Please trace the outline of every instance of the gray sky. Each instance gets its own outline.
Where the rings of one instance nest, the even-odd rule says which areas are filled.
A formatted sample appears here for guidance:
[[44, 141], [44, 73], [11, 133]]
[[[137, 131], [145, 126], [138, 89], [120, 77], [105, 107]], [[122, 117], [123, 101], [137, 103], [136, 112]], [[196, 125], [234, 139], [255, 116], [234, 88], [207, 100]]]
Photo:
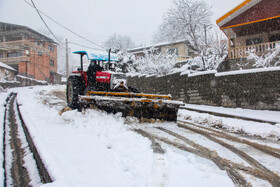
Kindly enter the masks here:
[[[161, 23], [163, 14], [172, 4], [173, 0], [78, 0], [32, 0], [40, 10], [60, 23], [83, 36], [99, 44], [103, 42], [115, 33], [130, 36], [136, 44], [148, 45], [153, 34], [157, 28]], [[23, 25], [27, 26], [36, 30], [41, 30], [46, 29], [43, 23], [38, 16], [36, 11], [23, 0], [0, 0], [0, 21], [5, 22]], [[212, 8], [213, 13], [214, 11], [213, 24], [215, 24], [214, 20], [215, 20], [233, 8], [243, 0], [205, 0]], [[56, 35], [65, 37], [74, 42], [89, 46], [93, 46], [90, 43], [86, 42], [63, 29], [47, 18], [43, 16], [48, 25], [55, 34]], [[27, 1], [31, 3], [31, 0], [25, 0]]]

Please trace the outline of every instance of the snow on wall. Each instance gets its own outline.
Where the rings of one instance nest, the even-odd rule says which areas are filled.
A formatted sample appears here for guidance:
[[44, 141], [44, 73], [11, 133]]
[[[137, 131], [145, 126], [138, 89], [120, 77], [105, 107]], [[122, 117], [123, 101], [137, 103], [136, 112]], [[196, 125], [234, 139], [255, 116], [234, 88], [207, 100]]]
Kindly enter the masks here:
[[162, 94], [171, 94], [174, 99], [183, 101], [187, 103], [229, 107], [238, 107], [251, 109], [272, 110], [276, 110], [280, 111], [280, 67], [274, 67], [272, 68], [262, 68], [251, 70], [244, 70], [221, 73], [210, 72], [192, 73], [194, 74], [186, 73], [178, 73], [160, 77], [134, 76], [128, 76], [128, 85], [135, 87], [142, 92]]

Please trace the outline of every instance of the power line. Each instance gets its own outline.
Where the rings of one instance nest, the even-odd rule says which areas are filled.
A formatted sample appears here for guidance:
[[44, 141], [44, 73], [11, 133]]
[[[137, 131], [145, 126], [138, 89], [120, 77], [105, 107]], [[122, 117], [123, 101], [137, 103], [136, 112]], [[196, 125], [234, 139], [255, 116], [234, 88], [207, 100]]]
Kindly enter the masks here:
[[57, 39], [57, 38], [53, 33], [44, 20], [41, 15], [39, 11], [35, 5], [33, 1], [34, 0], [31, 0], [32, 3], [34, 8], [35, 8], [40, 18], [43, 22], [47, 28], [56, 40], [60, 43], [61, 43], [60, 40]]
[[69, 41], [68, 43], [70, 43], [74, 45], [75, 45], [86, 48], [96, 50], [104, 51], [104, 49], [102, 49], [94, 48], [83, 45], [79, 44]]
[[[33, 4], [32, 6], [29, 2], [26, 1], [28, 0], [23, 0], [32, 7], [36, 9], [37, 11], [38, 12], [39, 12], [54, 22], [65, 29], [77, 36], [97, 46], [101, 48], [105, 49], [103, 46], [99, 45], [92, 41], [82, 36], [68, 28], [58, 22], [44, 13], [40, 10], [38, 10], [34, 5], [33, 7], [34, 3]], [[32, 0], [31, 1], [33, 2]]]

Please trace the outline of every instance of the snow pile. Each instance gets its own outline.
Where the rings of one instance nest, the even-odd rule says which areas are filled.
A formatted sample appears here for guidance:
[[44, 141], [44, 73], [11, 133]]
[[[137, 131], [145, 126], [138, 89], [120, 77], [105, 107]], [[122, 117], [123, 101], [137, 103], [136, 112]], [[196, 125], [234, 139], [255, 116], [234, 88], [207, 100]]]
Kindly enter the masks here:
[[206, 113], [200, 113], [187, 110], [179, 110], [179, 119], [187, 120], [198, 124], [210, 127], [227, 129], [228, 131], [240, 134], [245, 134], [259, 137], [272, 139], [276, 140], [280, 140], [280, 125], [271, 125], [266, 123], [262, 123], [250, 121], [245, 121], [245, 120], [214, 116]]

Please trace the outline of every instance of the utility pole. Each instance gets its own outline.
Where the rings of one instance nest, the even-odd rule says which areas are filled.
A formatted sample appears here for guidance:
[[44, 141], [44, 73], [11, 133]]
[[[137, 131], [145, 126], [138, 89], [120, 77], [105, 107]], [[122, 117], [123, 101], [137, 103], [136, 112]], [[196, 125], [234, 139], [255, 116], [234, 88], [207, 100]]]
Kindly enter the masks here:
[[207, 30], [206, 32], [207, 27], [204, 23], [204, 28], [205, 42], [206, 47], [207, 45], [207, 32], [206, 34]]
[[66, 78], [70, 77], [69, 76], [69, 68], [68, 55], [68, 41], [66, 38]]

